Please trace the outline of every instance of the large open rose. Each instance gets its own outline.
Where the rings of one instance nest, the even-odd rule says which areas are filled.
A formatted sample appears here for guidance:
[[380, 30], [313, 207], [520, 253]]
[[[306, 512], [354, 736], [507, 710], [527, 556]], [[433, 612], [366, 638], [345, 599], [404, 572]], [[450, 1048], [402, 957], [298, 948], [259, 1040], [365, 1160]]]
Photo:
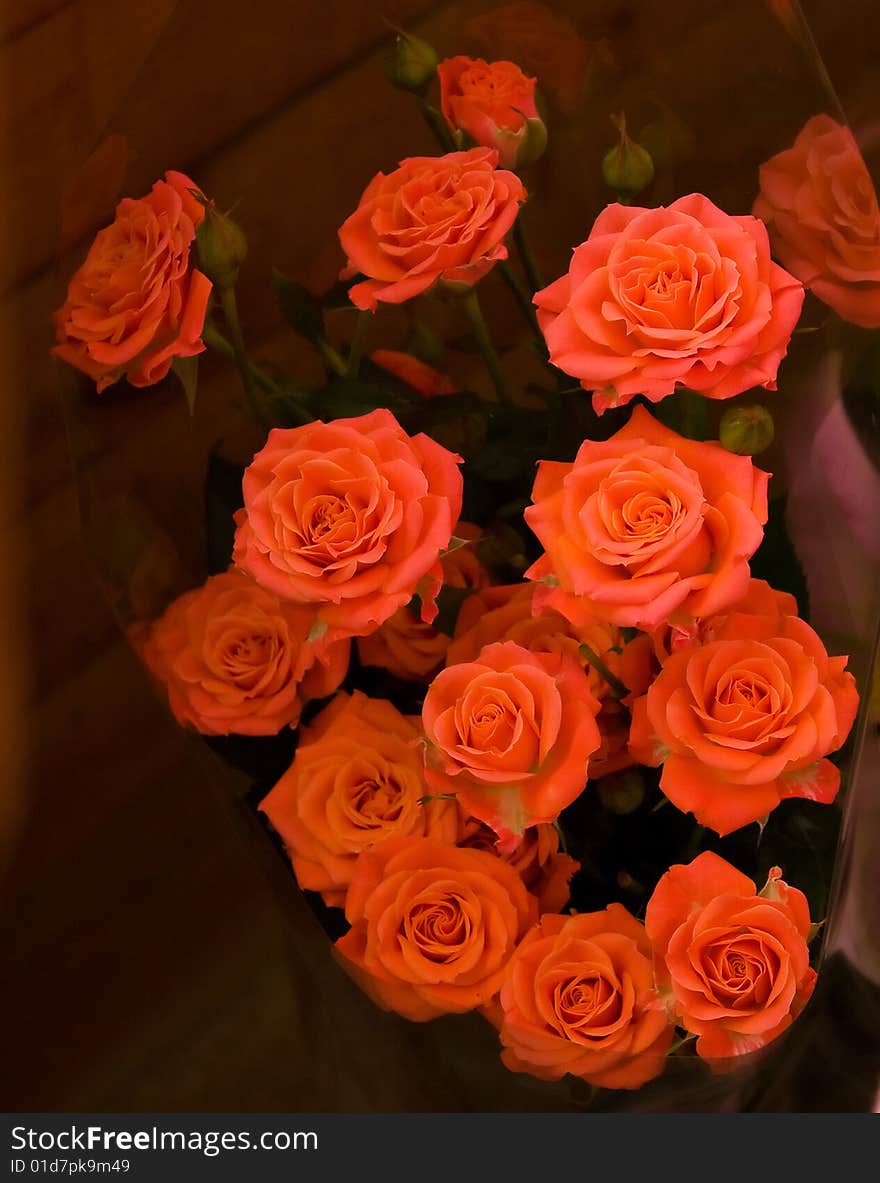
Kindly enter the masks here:
[[764, 891], [757, 895], [755, 884], [718, 855], [705, 851], [689, 864], [672, 866], [660, 879], [646, 907], [645, 928], [653, 946], [657, 984], [677, 1022], [698, 1037], [697, 1054], [708, 1059], [724, 1059], [758, 1049], [780, 1034], [800, 1011], [812, 992], [816, 974], [810, 967], [807, 941], [810, 930], [809, 907], [802, 892], [782, 882], [778, 868], [773, 869]]
[[775, 390], [777, 371], [800, 313], [804, 295], [802, 284], [772, 261], [766, 227], [754, 216], [729, 216], [701, 194], [690, 194], [665, 207], [645, 208], [611, 204], [599, 215], [587, 240], [575, 249], [568, 273], [535, 295], [538, 317], [553, 364], [577, 379], [592, 394], [596, 412], [626, 403], [639, 393], [655, 403], [682, 385], [715, 399], [727, 399], [756, 386]]
[[471, 286], [484, 276], [498, 260], [508, 257], [504, 241], [527, 194], [519, 178], [512, 172], [497, 169], [498, 151], [480, 147], [439, 157], [409, 157], [390, 175], [379, 173], [363, 193], [357, 208], [339, 230], [339, 240], [350, 261], [342, 276], [361, 274], [369, 277], [349, 288], [349, 297], [358, 308], [375, 310], [377, 302], [401, 303], [428, 290], [438, 279]]
[[428, 743], [425, 777], [430, 789], [437, 794], [453, 793], [464, 810], [489, 825], [499, 836], [501, 849], [511, 850], [518, 844], [526, 827], [555, 820], [561, 810], [573, 801], [585, 787], [590, 756], [599, 748], [600, 738], [596, 717], [599, 707], [582, 666], [567, 653], [536, 653], [510, 641], [485, 646], [474, 661], [445, 668], [435, 677], [424, 700], [422, 719]]
[[603, 911], [569, 916], [547, 914], [524, 938], [507, 968], [497, 1005], [489, 1013], [499, 1026], [505, 1065], [512, 1070], [555, 1081], [567, 1073], [607, 1088], [636, 1088], [662, 1072], [674, 1030], [654, 986], [650, 944], [642, 925], [619, 904], [613, 903]]
[[333, 947], [343, 966], [378, 1004], [414, 1021], [426, 1021], [444, 1013], [467, 1011], [489, 1004], [499, 989], [504, 971], [519, 940], [537, 918], [537, 906], [516, 871], [501, 859], [483, 851], [446, 845], [429, 838], [391, 838], [359, 856], [348, 892], [345, 914], [352, 927]]
[[389, 411], [380, 408], [364, 416], [271, 431], [266, 443], [246, 470], [243, 479], [244, 508], [236, 512], [235, 563], [280, 597], [315, 606], [317, 617], [316, 635], [328, 640], [370, 633], [418, 593], [422, 600], [422, 619], [430, 622], [436, 614], [435, 595], [442, 583], [441, 552], [447, 547], [461, 510], [462, 484], [458, 458], [424, 434], [409, 437]]
[[147, 631], [139, 644], [144, 661], [166, 690], [171, 708], [178, 722], [207, 735], [274, 735], [286, 726], [296, 726], [304, 702], [331, 694], [347, 674], [350, 642], [344, 640], [319, 648], [308, 639], [316, 618], [313, 610], [281, 600], [236, 569], [209, 577], [205, 584], [181, 595]]
[[767, 222], [774, 251], [784, 265], [818, 297], [848, 321], [869, 328], [880, 327], [880, 212], [876, 191], [852, 132], [823, 113], [808, 120], [793, 144], [760, 167], [760, 191], [752, 212]]
[[544, 585], [535, 596], [536, 610], [554, 609], [576, 624], [584, 611], [619, 625], [650, 631], [674, 616], [679, 623], [720, 611], [746, 594], [749, 578], [749, 559], [760, 544], [767, 515], [767, 473], [756, 468], [749, 457], [734, 456], [718, 444], [691, 441], [660, 425], [644, 407], [636, 406], [627, 424], [607, 441], [584, 440], [573, 463], [541, 461], [525, 519], [547, 552], [525, 574]]
[[192, 196], [193, 182], [182, 173], [169, 171], [143, 199], [124, 198], [117, 207], [113, 224], [97, 233], [85, 261], [70, 281], [65, 302], [55, 316], [58, 343], [52, 353], [96, 380], [99, 392], [125, 376], [132, 385], [142, 387], [158, 383], [168, 372], [174, 358], [192, 356], [205, 350], [201, 335], [212, 284], [192, 263], [191, 251], [197, 229], [204, 215], [204, 206]]
[[388, 837], [429, 833], [454, 843], [458, 825], [456, 813], [440, 802], [423, 802], [425, 791], [419, 727], [387, 701], [371, 699], [356, 691], [352, 696], [340, 692], [302, 733], [292, 764], [259, 805], [285, 843], [298, 883], [303, 888], [320, 892], [327, 905], [342, 907], [358, 854]]
[[826, 803], [833, 801], [839, 788], [840, 772], [825, 756], [839, 748], [848, 736], [858, 708], [858, 693], [852, 675], [845, 671], [847, 657], [830, 657], [813, 629], [797, 616], [755, 616], [733, 613], [714, 631], [715, 640], [671, 653], [646, 695], [633, 704], [630, 750], [642, 764], [663, 765], [660, 787], [672, 803], [721, 835], [763, 818], [786, 797], [802, 797]]

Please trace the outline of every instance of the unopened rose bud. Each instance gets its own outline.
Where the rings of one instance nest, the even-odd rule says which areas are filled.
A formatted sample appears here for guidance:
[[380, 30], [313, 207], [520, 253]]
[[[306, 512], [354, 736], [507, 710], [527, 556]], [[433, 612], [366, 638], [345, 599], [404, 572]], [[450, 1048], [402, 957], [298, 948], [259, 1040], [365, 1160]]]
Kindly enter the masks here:
[[633, 812], [640, 807], [645, 797], [645, 786], [641, 775], [636, 769], [630, 768], [603, 777], [597, 781], [597, 791], [601, 805], [611, 813], [622, 816]]
[[635, 195], [648, 186], [654, 178], [654, 164], [651, 156], [644, 147], [630, 138], [627, 133], [625, 117], [622, 113], [619, 117], [612, 116], [612, 122], [617, 126], [619, 133], [619, 141], [603, 158], [602, 175], [606, 184], [617, 193], [629, 196]]
[[402, 90], [420, 95], [424, 95], [434, 77], [439, 58], [432, 46], [425, 41], [400, 30], [394, 30], [397, 36], [386, 60], [386, 72], [391, 84]]
[[516, 156], [515, 164], [517, 168], [525, 167], [534, 163], [543, 155], [547, 145], [548, 137], [546, 125], [540, 117], [526, 119], [524, 133], [521, 137]]
[[205, 216], [197, 230], [196, 239], [200, 268], [218, 289], [226, 289], [234, 286], [237, 281], [239, 269], [247, 254], [247, 243], [243, 230], [228, 216], [220, 212], [210, 203], [205, 208]]
[[763, 405], [755, 404], [747, 406], [730, 407], [722, 416], [720, 424], [720, 441], [727, 450], [739, 455], [756, 455], [767, 449], [774, 440], [774, 421], [769, 411]]

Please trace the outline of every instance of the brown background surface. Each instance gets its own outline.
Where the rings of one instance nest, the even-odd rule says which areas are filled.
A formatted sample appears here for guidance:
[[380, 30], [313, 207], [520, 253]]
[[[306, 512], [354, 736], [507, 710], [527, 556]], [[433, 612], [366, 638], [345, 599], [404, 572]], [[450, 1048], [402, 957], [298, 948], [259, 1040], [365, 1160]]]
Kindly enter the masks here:
[[[557, 1107], [561, 1095], [513, 1082], [494, 1061], [492, 1032], [478, 1024], [411, 1026], [374, 1011], [329, 961], [326, 945], [282, 873], [249, 830], [208, 757], [171, 724], [124, 641], [95, 571], [106, 570], [107, 536], [98, 526], [99, 567], [84, 543], [57, 368], [47, 359], [51, 319], [79, 245], [107, 218], [119, 192], [141, 193], [168, 166], [185, 170], [222, 204], [237, 206], [253, 248], [243, 284], [246, 330], [257, 347], [309, 370], [314, 364], [278, 326], [265, 274], [270, 263], [316, 288], [331, 282], [340, 263], [334, 232], [375, 170], [433, 147], [412, 106], [381, 76], [386, 17], [429, 34], [444, 54], [459, 52], [464, 18], [491, 5], [397, 0], [378, 6], [345, 0], [205, 0], [176, 4], [170, 0], [7, 0], [0, 13], [0, 223], [3, 371], [0, 471], [3, 770], [0, 920], [3, 1108], [14, 1110], [400, 1110]], [[715, 200], [745, 209], [753, 188], [752, 163], [782, 146], [820, 101], [793, 48], [761, 3], [721, 6], [710, 21], [698, 0], [652, 5], [597, 0], [566, 6], [587, 39], [609, 43], [616, 63], [587, 121], [559, 127], [570, 148], [540, 170], [533, 225], [546, 274], [557, 274], [595, 215], [597, 161], [609, 143], [607, 115], [648, 92], [677, 95], [682, 113], [697, 131], [700, 156], [669, 181], [680, 194], [704, 181]], [[221, 436], [238, 452], [250, 442], [233, 380], [208, 362], [194, 424], [174, 389], [110, 396], [72, 443], [98, 494], [133, 494], [173, 580], [183, 583], [199, 563], [197, 486], [206, 445]], [[813, 0], [805, 6], [849, 112], [863, 122], [874, 116], [880, 36], [873, 2]], [[454, 1030], [459, 1046], [475, 1041], [472, 1069], [465, 1079], [441, 1049]], [[510, 308], [500, 291], [492, 307], [500, 333], [509, 332]], [[85, 169], [84, 162], [101, 142], [104, 152]]]

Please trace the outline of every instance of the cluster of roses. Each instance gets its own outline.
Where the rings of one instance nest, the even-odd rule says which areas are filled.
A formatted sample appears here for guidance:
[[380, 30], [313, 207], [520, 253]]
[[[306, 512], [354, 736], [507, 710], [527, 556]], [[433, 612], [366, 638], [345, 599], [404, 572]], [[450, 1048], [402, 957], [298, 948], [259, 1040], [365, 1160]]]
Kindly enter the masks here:
[[[408, 436], [389, 412], [274, 431], [245, 473], [231, 569], [177, 600], [152, 629], [144, 652], [180, 719], [205, 732], [271, 733], [296, 721], [306, 699], [331, 695], [346, 677], [351, 640], [369, 650], [389, 629], [400, 644], [399, 615], [406, 612], [430, 662], [421, 718], [406, 717], [390, 702], [340, 690], [303, 730], [291, 766], [261, 804], [287, 848], [299, 883], [344, 910], [351, 929], [334, 946], [342, 962], [377, 1002], [415, 1021], [477, 1008], [498, 1024], [508, 1066], [550, 1077], [570, 1072], [612, 1087], [634, 1087], [659, 1071], [677, 1025], [699, 1036], [698, 1054], [715, 1059], [759, 1046], [788, 1023], [809, 994], [808, 911], [803, 895], [775, 878], [759, 898], [754, 883], [708, 852], [663, 876], [648, 905], [644, 926], [619, 905], [586, 915], [564, 915], [576, 862], [559, 849], [558, 816], [596, 777], [634, 762], [663, 766], [661, 786], [669, 800], [721, 834], [763, 817], [785, 796], [833, 800], [839, 773], [826, 756], [844, 741], [854, 718], [858, 697], [844, 658], [830, 658], [790, 597], [749, 576], [748, 560], [763, 537], [767, 476], [748, 458], [678, 436], [638, 406], [625, 427], [605, 442], [584, 441], [573, 464], [542, 463], [526, 518], [546, 549], [521, 585], [491, 586], [468, 541], [457, 536], [462, 487], [457, 457], [424, 435]], [[465, 601], [451, 639], [431, 627], [443, 579], [477, 588]]]
[[[858, 697], [844, 657], [831, 657], [788, 596], [749, 576], [767, 517], [767, 473], [716, 443], [690, 440], [663, 426], [639, 403], [625, 426], [605, 441], [584, 440], [572, 462], [541, 461], [524, 519], [544, 549], [521, 583], [496, 587], [478, 557], [479, 528], [461, 520], [461, 459], [425, 434], [409, 435], [389, 411], [271, 431], [244, 474], [231, 567], [176, 600], [148, 632], [143, 652], [180, 722], [206, 735], [269, 735], [296, 725], [308, 701], [331, 699], [303, 729], [291, 767], [261, 804], [290, 854], [299, 883], [344, 910], [350, 927], [335, 947], [341, 961], [378, 1003], [414, 1020], [478, 1009], [498, 1026], [508, 1066], [552, 1079], [568, 1072], [609, 1087], [636, 1087], [659, 1072], [677, 1027], [698, 1037], [697, 1053], [714, 1060], [759, 1047], [789, 1024], [812, 989], [807, 900], [774, 870], [764, 890], [711, 852], [663, 874], [640, 922], [617, 903], [590, 914], [565, 914], [576, 862], [559, 848], [558, 816], [598, 777], [637, 763], [662, 768], [661, 790], [672, 803], [721, 835], [764, 818], [786, 796], [832, 802], [840, 779], [830, 759], [852, 728]], [[874, 197], [851, 204], [827, 176], [865, 168], [849, 132], [818, 116], [791, 150], [765, 165], [758, 206], [791, 273], [772, 260], [766, 224], [755, 216], [730, 216], [697, 193], [659, 209], [609, 204], [563, 275], [533, 298], [551, 363], [579, 380], [599, 413], [641, 395], [654, 403], [684, 386], [715, 400], [774, 385], [808, 285], [832, 306], [875, 324], [880, 219]], [[440, 65], [442, 112], [456, 151], [408, 160], [372, 182], [340, 232], [353, 304], [366, 311], [431, 291], [468, 292], [501, 260], [526, 190], [516, 171], [540, 139], [533, 80], [513, 65], [456, 58]], [[182, 173], [168, 173], [145, 199], [121, 202], [114, 225], [99, 234], [57, 317], [59, 355], [106, 387], [125, 375], [133, 385], [153, 385], [177, 359], [198, 353], [212, 285], [189, 254], [209, 204]], [[361, 662], [427, 685], [420, 719], [403, 716], [391, 702], [342, 691], [355, 641]], [[434, 627], [443, 584], [467, 592], [451, 637]], [[418, 382], [430, 396], [449, 392], [447, 380], [419, 369]]]

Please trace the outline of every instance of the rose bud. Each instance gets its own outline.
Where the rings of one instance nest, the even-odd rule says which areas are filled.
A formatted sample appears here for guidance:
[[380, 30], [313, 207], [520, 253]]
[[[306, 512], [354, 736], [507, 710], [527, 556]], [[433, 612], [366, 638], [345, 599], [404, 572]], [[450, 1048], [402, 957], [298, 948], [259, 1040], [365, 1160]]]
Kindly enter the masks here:
[[476, 144], [499, 151], [500, 167], [510, 169], [519, 168], [535, 162], [546, 149], [547, 130], [538, 112], [535, 100], [536, 79], [526, 76], [518, 66], [508, 61], [488, 62], [459, 55], [440, 62], [437, 71], [440, 83], [442, 113], [452, 133], [461, 143], [465, 136]]
[[636, 768], [628, 768], [603, 777], [596, 782], [597, 793], [601, 803], [606, 810], [615, 815], [626, 815], [638, 809], [645, 799], [645, 785], [641, 774]]
[[738, 455], [756, 455], [767, 449], [774, 440], [774, 422], [771, 414], [763, 405], [753, 405], [729, 408], [721, 418], [719, 434], [720, 441], [727, 450]]
[[247, 242], [243, 231], [228, 215], [220, 213], [213, 204], [206, 204], [204, 218], [197, 230], [196, 242], [201, 270], [210, 278], [219, 290], [233, 287], [237, 283], [239, 269], [247, 254]]
[[618, 194], [635, 195], [648, 186], [654, 178], [654, 164], [651, 156], [644, 147], [630, 138], [626, 132], [625, 114], [618, 116], [612, 116], [612, 121], [619, 130], [619, 142], [603, 157], [602, 170], [603, 181]]
[[436, 72], [439, 56], [430, 44], [401, 30], [394, 29], [397, 36], [386, 60], [386, 73], [389, 80], [396, 88], [420, 95], [425, 94]]

